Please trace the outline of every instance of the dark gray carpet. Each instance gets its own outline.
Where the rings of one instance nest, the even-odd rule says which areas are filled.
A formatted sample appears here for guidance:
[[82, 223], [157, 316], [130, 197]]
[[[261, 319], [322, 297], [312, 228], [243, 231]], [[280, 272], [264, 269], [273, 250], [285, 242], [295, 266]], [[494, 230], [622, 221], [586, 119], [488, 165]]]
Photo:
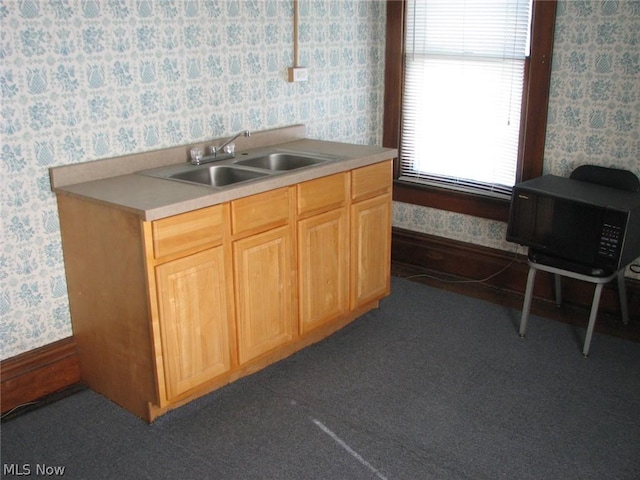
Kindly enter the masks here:
[[28, 465], [33, 477], [40, 465], [64, 467], [66, 479], [415, 479], [459, 480], [464, 479], [640, 479], [640, 344], [598, 334], [594, 334], [589, 360], [581, 356], [583, 329], [532, 316], [525, 341], [516, 335], [520, 312], [394, 277], [391, 296], [381, 303], [381, 308], [366, 315], [328, 339], [277, 364], [166, 415], [150, 426], [98, 395], [87, 390], [1, 424], [3, 476], [10, 479], [18, 466]]

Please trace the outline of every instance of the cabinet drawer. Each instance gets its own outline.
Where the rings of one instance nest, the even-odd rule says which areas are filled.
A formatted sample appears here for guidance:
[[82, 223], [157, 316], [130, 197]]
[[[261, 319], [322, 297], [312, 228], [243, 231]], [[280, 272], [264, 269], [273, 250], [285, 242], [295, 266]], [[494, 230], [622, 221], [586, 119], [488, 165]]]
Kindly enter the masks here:
[[233, 235], [252, 231], [258, 231], [286, 224], [289, 219], [290, 211], [289, 188], [281, 188], [270, 191], [235, 200], [231, 202], [232, 231]]
[[352, 171], [352, 199], [357, 200], [385, 193], [391, 190], [392, 182], [392, 161], [388, 160], [383, 162], [356, 169]]
[[223, 205], [217, 205], [205, 208], [155, 221], [152, 224], [154, 257], [158, 258], [180, 253], [186, 253], [217, 245], [222, 243], [223, 231]]
[[299, 216], [310, 212], [320, 211], [338, 208], [346, 205], [347, 200], [348, 182], [347, 184], [348, 174], [342, 173], [305, 182], [298, 185], [297, 190], [297, 212]]

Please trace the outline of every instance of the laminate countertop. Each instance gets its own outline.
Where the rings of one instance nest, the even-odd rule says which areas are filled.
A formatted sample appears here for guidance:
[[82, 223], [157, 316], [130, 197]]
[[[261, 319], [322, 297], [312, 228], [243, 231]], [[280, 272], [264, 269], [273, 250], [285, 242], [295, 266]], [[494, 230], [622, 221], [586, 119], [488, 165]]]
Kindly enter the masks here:
[[[321, 164], [271, 175], [247, 182], [216, 188], [143, 175], [137, 172], [142, 170], [179, 163], [186, 163], [185, 159], [173, 162], [175, 152], [159, 161], [158, 157], [163, 157], [163, 150], [118, 159], [111, 159], [109, 164], [90, 162], [62, 167], [52, 168], [50, 173], [53, 192], [60, 195], [70, 195], [105, 204], [137, 214], [145, 221], [151, 221], [263, 192], [385, 161], [396, 157], [397, 150], [383, 147], [358, 145], [301, 138], [283, 142], [255, 146], [248, 150], [239, 150], [240, 154], [258, 148], [312, 154], [328, 155], [339, 158]], [[184, 147], [179, 150], [181, 156], [188, 150]]]

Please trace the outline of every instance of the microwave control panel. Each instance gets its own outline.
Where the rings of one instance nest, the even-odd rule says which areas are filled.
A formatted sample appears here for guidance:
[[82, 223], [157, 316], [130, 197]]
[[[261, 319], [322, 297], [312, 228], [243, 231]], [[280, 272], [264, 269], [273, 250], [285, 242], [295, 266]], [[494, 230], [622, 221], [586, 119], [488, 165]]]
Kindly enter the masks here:
[[619, 247], [621, 228], [618, 226], [604, 223], [602, 233], [600, 240], [598, 255], [610, 258], [616, 258]]
[[599, 245], [598, 256], [617, 261], [621, 249], [622, 235], [627, 218], [627, 215], [623, 212], [611, 210], [607, 210], [604, 214], [602, 228]]

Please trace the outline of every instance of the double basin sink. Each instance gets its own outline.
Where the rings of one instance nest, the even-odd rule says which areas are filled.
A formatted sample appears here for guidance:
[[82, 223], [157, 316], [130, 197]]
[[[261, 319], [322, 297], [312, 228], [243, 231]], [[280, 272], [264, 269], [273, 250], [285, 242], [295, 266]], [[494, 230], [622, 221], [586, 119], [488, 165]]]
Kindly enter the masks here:
[[219, 160], [200, 165], [194, 165], [187, 163], [156, 168], [139, 172], [139, 174], [217, 188], [222, 188], [245, 182], [262, 179], [266, 177], [323, 164], [341, 159], [341, 157], [321, 154], [297, 152], [270, 149], [267, 151], [263, 150], [250, 153], [245, 153], [229, 159]]

